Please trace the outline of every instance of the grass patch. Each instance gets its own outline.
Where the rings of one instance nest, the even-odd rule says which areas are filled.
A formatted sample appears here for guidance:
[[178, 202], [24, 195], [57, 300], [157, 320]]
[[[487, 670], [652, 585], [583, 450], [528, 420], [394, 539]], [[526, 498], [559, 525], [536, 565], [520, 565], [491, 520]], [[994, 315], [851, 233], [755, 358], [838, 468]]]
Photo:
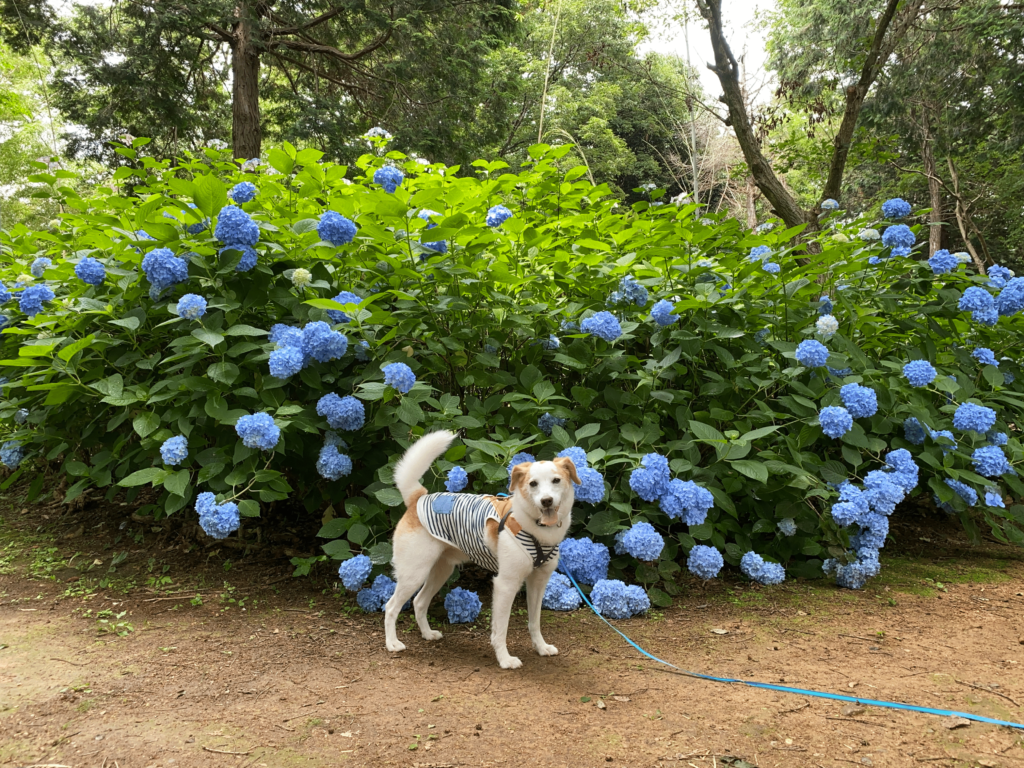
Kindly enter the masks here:
[[1011, 580], [1012, 574], [1008, 572], [1012, 566], [1009, 560], [996, 558], [961, 559], [957, 560], [941, 561], [903, 556], [884, 559], [881, 573], [872, 583], [881, 586], [889, 586], [895, 591], [923, 596], [930, 596], [945, 590], [945, 584], [994, 584]]

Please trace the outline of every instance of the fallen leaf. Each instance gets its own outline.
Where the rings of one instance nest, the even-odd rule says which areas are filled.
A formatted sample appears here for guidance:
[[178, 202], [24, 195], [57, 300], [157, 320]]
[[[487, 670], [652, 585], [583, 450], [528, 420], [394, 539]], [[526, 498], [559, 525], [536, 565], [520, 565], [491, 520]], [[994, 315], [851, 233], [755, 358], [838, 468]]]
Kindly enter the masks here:
[[951, 730], [963, 727], [968, 727], [971, 723], [971, 721], [965, 718], [952, 716], [943, 720], [943, 724], [944, 728]]
[[629, 702], [630, 698], [626, 696], [616, 695], [612, 697], [614, 701], [623, 702]]
[[866, 708], [853, 704], [848, 704], [842, 708], [841, 713], [845, 716], [854, 716], [862, 714], [866, 712]]
[[599, 699], [596, 703], [597, 708], [601, 709], [602, 710], [606, 709], [606, 705], [603, 701]]
[[717, 628], [712, 628], [709, 632], [719, 635], [724, 635], [728, 634], [728, 630]]

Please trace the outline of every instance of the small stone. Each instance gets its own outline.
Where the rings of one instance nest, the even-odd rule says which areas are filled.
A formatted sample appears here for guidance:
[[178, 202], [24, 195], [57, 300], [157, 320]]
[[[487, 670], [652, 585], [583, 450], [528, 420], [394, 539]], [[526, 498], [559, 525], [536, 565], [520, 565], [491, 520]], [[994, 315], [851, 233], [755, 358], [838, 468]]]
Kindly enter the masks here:
[[478, 724], [475, 726], [475, 730], [480, 731], [482, 731], [482, 724]]
[[965, 718], [952, 716], [943, 720], [943, 726], [947, 729], [951, 730], [963, 727], [970, 726], [971, 721]]
[[597, 708], [602, 710], [606, 709], [606, 706], [603, 700], [598, 699], [596, 703]]

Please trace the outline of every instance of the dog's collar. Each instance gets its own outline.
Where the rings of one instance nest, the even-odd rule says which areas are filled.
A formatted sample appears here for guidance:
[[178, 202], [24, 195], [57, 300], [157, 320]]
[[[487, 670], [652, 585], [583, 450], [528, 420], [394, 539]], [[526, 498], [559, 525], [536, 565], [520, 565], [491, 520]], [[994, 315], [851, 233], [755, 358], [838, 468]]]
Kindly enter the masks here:
[[[514, 534], [516, 539], [520, 541], [527, 550], [533, 556], [533, 568], [535, 569], [540, 567], [553, 557], [560, 550], [557, 544], [545, 550], [537, 538], [523, 528], [518, 533]], [[505, 528], [506, 522], [512, 512], [511, 508], [502, 516], [497, 529], [499, 535]], [[561, 520], [558, 526], [561, 527]]]

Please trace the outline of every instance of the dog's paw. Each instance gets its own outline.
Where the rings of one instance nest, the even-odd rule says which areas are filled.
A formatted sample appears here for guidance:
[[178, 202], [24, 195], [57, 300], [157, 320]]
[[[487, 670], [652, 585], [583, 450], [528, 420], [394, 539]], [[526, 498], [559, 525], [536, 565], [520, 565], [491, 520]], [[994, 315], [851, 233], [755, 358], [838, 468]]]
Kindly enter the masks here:
[[443, 635], [440, 631], [433, 630], [429, 630], [429, 631], [421, 633], [424, 639], [428, 641], [437, 641], [442, 639]]
[[522, 661], [517, 657], [509, 656], [504, 659], [499, 660], [499, 666], [503, 669], [517, 669], [522, 667]]
[[535, 646], [538, 655], [543, 656], [551, 656], [558, 655], [559, 652], [556, 646], [545, 644]]
[[390, 641], [386, 642], [386, 647], [388, 651], [393, 652], [398, 652], [403, 651], [407, 648], [402, 642], [396, 639], [394, 642]]

